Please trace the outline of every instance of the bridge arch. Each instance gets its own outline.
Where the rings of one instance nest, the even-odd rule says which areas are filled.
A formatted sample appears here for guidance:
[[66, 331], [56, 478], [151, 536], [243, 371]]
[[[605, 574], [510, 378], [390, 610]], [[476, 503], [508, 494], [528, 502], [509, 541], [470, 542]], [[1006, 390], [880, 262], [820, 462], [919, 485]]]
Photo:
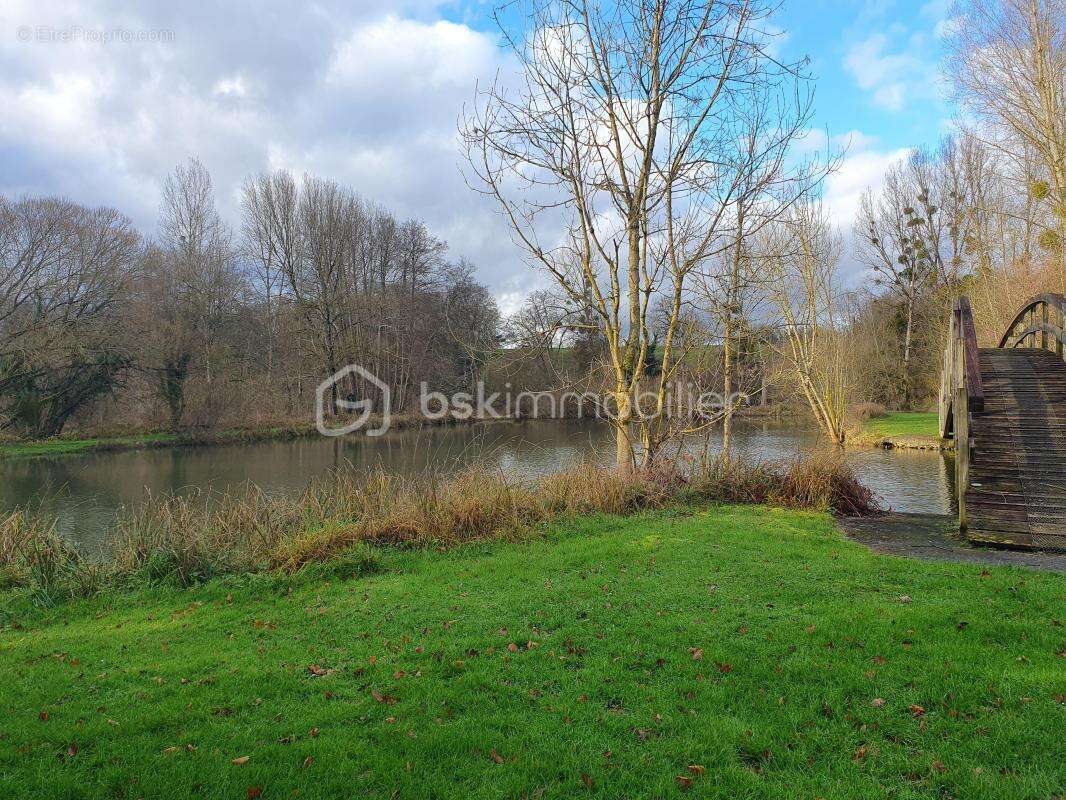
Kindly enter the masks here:
[[970, 301], [962, 296], [953, 305], [948, 340], [945, 350], [939, 406], [941, 436], [955, 438], [956, 482], [960, 528], [971, 541], [1025, 548], [1066, 548], [1066, 383], [1064, 295], [1047, 293], [1034, 296], [1018, 311], [995, 348], [979, 348]]

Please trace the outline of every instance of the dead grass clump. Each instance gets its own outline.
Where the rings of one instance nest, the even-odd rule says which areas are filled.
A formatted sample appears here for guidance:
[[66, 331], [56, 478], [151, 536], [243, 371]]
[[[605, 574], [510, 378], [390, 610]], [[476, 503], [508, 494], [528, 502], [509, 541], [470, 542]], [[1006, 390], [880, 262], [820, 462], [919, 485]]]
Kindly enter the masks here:
[[591, 464], [582, 464], [531, 483], [510, 479], [494, 472], [475, 468], [448, 479], [432, 477], [420, 481], [376, 474], [363, 484], [344, 484], [341, 489], [320, 488], [313, 492], [319, 526], [278, 542], [268, 558], [274, 567], [295, 572], [310, 562], [326, 559], [358, 542], [395, 546], [443, 546], [484, 539], [519, 539], [531, 535], [541, 523], [557, 518], [593, 513], [624, 514], [662, 504], [674, 494], [670, 487], [642, 472], [624, 476]]
[[0, 589], [29, 588], [34, 600], [42, 604], [50, 604], [64, 597], [84, 596], [97, 591], [104, 577], [103, 567], [88, 562], [69, 544], [58, 533], [54, 519], [21, 510], [17, 510], [0, 519]]
[[865, 402], [854, 405], [850, 411], [850, 416], [855, 423], [861, 423], [871, 419], [875, 419], [884, 418], [888, 416], [887, 408], [882, 404], [874, 402]]
[[300, 497], [273, 495], [254, 487], [221, 495], [204, 493], [155, 499], [119, 515], [114, 554], [107, 566], [87, 563], [55, 533], [54, 526], [21, 512], [0, 520], [0, 577], [6, 585], [30, 587], [48, 599], [62, 592], [87, 593], [104, 580], [187, 586], [219, 575], [276, 569], [291, 573], [328, 563], [342, 563], [340, 574], [364, 574], [375, 569], [374, 546], [441, 547], [488, 538], [514, 540], [538, 534], [542, 523], [588, 514], [628, 514], [694, 498], [734, 503], [766, 503], [854, 514], [873, 510], [872, 492], [862, 486], [839, 456], [815, 455], [785, 463], [717, 462], [695, 478], [685, 478], [669, 467], [622, 474], [589, 462], [534, 481], [522, 481], [476, 467], [448, 477], [433, 475], [410, 479], [381, 472], [365, 474], [339, 470], [313, 483]]
[[867, 516], [875, 514], [879, 511], [874, 492], [859, 481], [854, 471], [839, 451], [822, 450], [812, 452], [787, 463], [779, 488], [772, 496], [772, 502], [788, 507], [828, 511], [841, 516]]
[[860, 482], [839, 451], [831, 450], [817, 450], [790, 461], [776, 462], [757, 462], [741, 459], [727, 462], [720, 459], [709, 465], [693, 483], [697, 495], [716, 502], [746, 504], [767, 504], [799, 509], [826, 511], [841, 515], [869, 515], [877, 513], [878, 509], [873, 492]]

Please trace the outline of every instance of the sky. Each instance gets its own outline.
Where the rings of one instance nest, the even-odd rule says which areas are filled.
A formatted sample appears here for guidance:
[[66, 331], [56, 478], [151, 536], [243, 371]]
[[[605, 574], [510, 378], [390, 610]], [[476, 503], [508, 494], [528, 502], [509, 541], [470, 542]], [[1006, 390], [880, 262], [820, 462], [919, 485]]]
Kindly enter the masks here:
[[[118, 207], [149, 235], [156, 230], [161, 182], [178, 162], [195, 155], [211, 170], [222, 215], [237, 227], [241, 181], [253, 173], [280, 168], [335, 178], [404, 218], [423, 218], [433, 233], [448, 242], [452, 259], [467, 258], [508, 313], [547, 279], [524, 262], [492, 202], [467, 188], [455, 126], [477, 85], [512, 67], [494, 26], [491, 0], [321, 0], [308, 4], [261, 0], [128, 3], [121, 0], [2, 0], [0, 10], [0, 195], [63, 195], [84, 204]], [[816, 112], [805, 145], [847, 147], [843, 162], [826, 186], [824, 202], [843, 233], [848, 232], [863, 189], [878, 186], [886, 169], [917, 146], [933, 146], [950, 130], [951, 113], [937, 69], [948, 19], [949, 0], [784, 0], [776, 20], [783, 59], [808, 56], [817, 79]]]

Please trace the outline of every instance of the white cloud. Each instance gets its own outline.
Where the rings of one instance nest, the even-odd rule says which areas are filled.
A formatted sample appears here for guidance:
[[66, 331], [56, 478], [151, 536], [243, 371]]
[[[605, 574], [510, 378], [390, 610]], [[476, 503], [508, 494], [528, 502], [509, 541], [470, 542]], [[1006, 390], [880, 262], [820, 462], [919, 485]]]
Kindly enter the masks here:
[[890, 167], [908, 157], [912, 151], [909, 147], [887, 151], [869, 150], [860, 150], [846, 155], [842, 161], [839, 170], [829, 177], [826, 182], [824, 201], [834, 220], [843, 232], [849, 230], [853, 224], [863, 192], [869, 189], [877, 190], [881, 187], [885, 174]]
[[854, 282], [860, 281], [866, 268], [855, 259], [852, 231], [863, 193], [869, 190], [876, 192], [883, 186], [885, 175], [891, 167], [909, 157], [914, 150], [910, 148], [878, 149], [878, 140], [859, 131], [853, 131], [833, 139], [837, 147], [850, 144], [837, 170], [826, 179], [822, 198], [825, 210], [841, 235], [844, 243], [842, 270], [847, 281]]
[[215, 85], [213, 89], [213, 94], [217, 96], [240, 98], [246, 96], [248, 92], [244, 79], [241, 75], [237, 74], [230, 77], [219, 80]]
[[[450, 242], [452, 257], [464, 256], [479, 267], [479, 276], [498, 294], [527, 291], [536, 281], [488, 200], [469, 191], [461, 175], [456, 122], [478, 79], [487, 81], [510, 68], [494, 36], [436, 18], [443, 0], [323, 0], [298, 13], [282, 0], [218, 4], [204, 0], [174, 4], [130, 4], [112, 0], [62, 0], [49, 6], [12, 0], [0, 12], [0, 71], [0, 193], [64, 194], [84, 203], [113, 205], [128, 214], [147, 232], [155, 231], [161, 181], [178, 161], [198, 155], [212, 172], [221, 209], [232, 224], [238, 221], [240, 184], [250, 173], [283, 167], [334, 177], [406, 217], [423, 218], [434, 232]], [[168, 42], [21, 42], [14, 32], [22, 26], [172, 31]]]
[[890, 20], [886, 15], [896, 7], [886, 4], [868, 3], [855, 26], [847, 36], [848, 45], [843, 61], [843, 66], [860, 88], [868, 92], [872, 103], [885, 110], [899, 112], [913, 102], [942, 100], [944, 95], [938, 61], [943, 38], [950, 35], [954, 22], [951, 17], [952, 0], [928, 0], [907, 24], [902, 23], [898, 14]]
[[874, 104], [891, 111], [900, 111], [907, 100], [915, 96], [928, 97], [928, 85], [935, 81], [936, 71], [935, 65], [926, 61], [910, 48], [889, 52], [893, 39], [882, 33], [876, 33], [851, 45], [844, 59], [844, 65], [862, 89], [870, 91]]

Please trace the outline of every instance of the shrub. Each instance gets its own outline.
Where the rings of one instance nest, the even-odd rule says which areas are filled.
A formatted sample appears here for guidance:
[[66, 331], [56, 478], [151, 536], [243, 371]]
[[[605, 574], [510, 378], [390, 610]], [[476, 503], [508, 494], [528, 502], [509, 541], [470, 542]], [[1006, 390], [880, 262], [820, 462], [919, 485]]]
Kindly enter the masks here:
[[853, 421], [857, 423], [861, 423], [871, 419], [876, 419], [883, 418], [888, 416], [888, 412], [885, 406], [879, 403], [873, 402], [865, 402], [855, 405], [850, 411], [850, 415]]
[[814, 450], [793, 460], [777, 462], [754, 462], [742, 459], [726, 461], [719, 459], [713, 462], [696, 477], [693, 487], [697, 495], [716, 502], [747, 504], [769, 504], [793, 508], [833, 512], [842, 515], [871, 515], [878, 512], [874, 493], [859, 481], [838, 449]]

